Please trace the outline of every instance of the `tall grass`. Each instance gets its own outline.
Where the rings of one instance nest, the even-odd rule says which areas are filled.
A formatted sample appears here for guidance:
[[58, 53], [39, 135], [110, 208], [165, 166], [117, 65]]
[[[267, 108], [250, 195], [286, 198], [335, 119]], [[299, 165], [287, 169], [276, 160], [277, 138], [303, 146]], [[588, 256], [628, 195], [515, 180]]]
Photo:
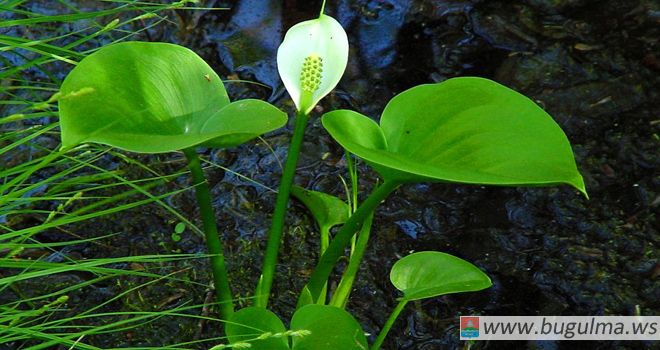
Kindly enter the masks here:
[[[172, 204], [173, 198], [189, 188], [174, 181], [183, 174], [166, 166], [150, 166], [145, 160], [98, 145], [86, 145], [68, 153], [60, 153], [56, 102], [58, 88], [65, 74], [83, 58], [101, 46], [128, 39], [140, 39], [143, 32], [175, 24], [171, 19], [174, 10], [197, 10], [192, 0], [169, 3], [123, 0], [86, 1], [37, 1], [9, 0], [0, 3], [0, 349], [93, 349], [112, 348], [145, 349], [149, 348], [168, 349], [207, 348], [223, 339], [212, 336], [203, 339], [198, 334], [205, 324], [213, 327], [219, 320], [210, 316], [204, 299], [189, 290], [207, 290], [206, 277], [197, 278], [193, 268], [208, 258], [202, 254], [168, 254], [172, 249], [164, 245], [162, 251], [151, 254], [100, 257], [89, 259], [81, 251], [116, 253], [116, 244], [132, 241], [123, 230], [113, 231], [118, 225], [99, 225], [100, 219], [121, 223], [123, 212], [133, 212], [148, 204], [148, 212], [164, 213], [172, 222], [182, 222], [194, 233], [202, 233], [189, 219]], [[171, 327], [169, 340], [162, 336], [163, 328]], [[165, 343], [183, 334], [193, 335], [173, 341], [169, 346]], [[151, 332], [161, 336], [147, 339]], [[130, 245], [121, 252], [133, 250]]]

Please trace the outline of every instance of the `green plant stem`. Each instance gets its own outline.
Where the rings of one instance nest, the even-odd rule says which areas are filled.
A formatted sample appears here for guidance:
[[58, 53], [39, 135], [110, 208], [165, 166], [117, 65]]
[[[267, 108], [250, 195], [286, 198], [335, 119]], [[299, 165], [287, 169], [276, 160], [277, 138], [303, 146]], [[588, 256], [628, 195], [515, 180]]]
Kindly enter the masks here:
[[326, 6], [326, 0], [323, 0], [322, 6], [321, 8], [319, 17], [324, 14], [325, 4]]
[[268, 235], [268, 241], [263, 263], [262, 274], [255, 292], [255, 306], [267, 307], [275, 271], [284, 225], [284, 221], [291, 188], [294, 178], [305, 129], [308, 121], [308, 115], [303, 112], [298, 112], [296, 117], [293, 135], [290, 144], [286, 161], [280, 183], [270, 229]]
[[351, 201], [350, 201], [352, 205], [351, 209], [351, 213], [356, 211], [358, 206], [358, 177], [356, 160], [354, 159], [352, 155], [349, 151], [345, 150], [345, 157], [349, 175], [351, 182]]
[[[320, 228], [320, 255], [323, 255], [329, 244], [330, 240], [330, 227], [326, 226]], [[321, 292], [320, 297], [317, 304], [325, 305], [327, 294], [327, 283], [325, 283]]]
[[330, 241], [330, 231], [331, 227], [329, 226], [325, 226], [320, 228], [320, 254], [322, 255], [325, 251], [329, 245]]
[[381, 346], [389, 331], [398, 317], [401, 312], [406, 305], [408, 301], [406, 300], [400, 300], [395, 308], [390, 315], [388, 319], [381, 330], [376, 340], [370, 349], [371, 350], [379, 350]]
[[[301, 293], [301, 296], [306, 295], [310, 296], [315, 304], [318, 300], [323, 288], [339, 258], [344, 254], [344, 250], [349, 243], [354, 234], [359, 230], [367, 218], [378, 206], [386, 197], [398, 187], [400, 183], [395, 181], [385, 181], [382, 185], [376, 188], [345, 223], [334, 238], [320, 259], [305, 288], [310, 293]], [[299, 299], [299, 306], [305, 305]]]
[[220, 314], [223, 319], [228, 319], [233, 313], [233, 300], [224, 258], [224, 249], [220, 239], [214, 213], [208, 184], [204, 176], [199, 157], [193, 148], [188, 148], [183, 151], [188, 161], [188, 166], [191, 172], [195, 189], [196, 198], [199, 206], [205, 234], [207, 249], [211, 255], [210, 260], [216, 294], [216, 299], [220, 307]]
[[[33, 166], [31, 166], [14, 178], [8, 181], [5, 178], [0, 186], [0, 205], [3, 205], [8, 202], [14, 200], [18, 194], [24, 194], [18, 189], [13, 189], [10, 187], [18, 188], [35, 172], [46, 167], [61, 155], [61, 151], [54, 151], [43, 157], [39, 163]], [[0, 155], [5, 152], [0, 151]]]
[[331, 300], [330, 305], [341, 308], [345, 308], [349, 297], [363, 257], [366, 250], [370, 234], [372, 221], [373, 221], [373, 211], [364, 223], [357, 236], [357, 241], [355, 245], [355, 248], [350, 257], [349, 263], [345, 270], [338, 286], [334, 292]]
[[[351, 214], [357, 210], [358, 204], [358, 184], [357, 165], [354, 161], [354, 159], [349, 151], [345, 149], [345, 157], [349, 175], [351, 182], [351, 198], [349, 199], [350, 209]], [[355, 235], [351, 240], [351, 258], [355, 250], [356, 240], [356, 236]]]

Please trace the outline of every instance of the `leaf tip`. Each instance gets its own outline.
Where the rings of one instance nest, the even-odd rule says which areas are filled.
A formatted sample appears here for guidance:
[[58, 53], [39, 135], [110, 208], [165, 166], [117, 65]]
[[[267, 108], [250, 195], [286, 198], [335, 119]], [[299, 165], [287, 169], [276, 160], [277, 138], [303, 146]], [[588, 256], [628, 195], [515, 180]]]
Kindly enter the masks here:
[[589, 196], [587, 192], [583, 177], [578, 173], [576, 179], [570, 183], [569, 184], [579, 191], [587, 200], [589, 200]]

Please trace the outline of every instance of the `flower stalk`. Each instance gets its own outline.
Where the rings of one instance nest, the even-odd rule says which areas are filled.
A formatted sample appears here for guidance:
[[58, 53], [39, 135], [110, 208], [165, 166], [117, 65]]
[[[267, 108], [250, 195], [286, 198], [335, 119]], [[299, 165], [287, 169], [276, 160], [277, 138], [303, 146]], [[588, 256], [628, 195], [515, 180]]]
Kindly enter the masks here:
[[255, 306], [267, 307], [275, 271], [280, 244], [284, 226], [284, 221], [289, 197], [294, 178], [305, 129], [307, 124], [308, 118], [307, 114], [299, 112], [296, 118], [294, 130], [278, 191], [275, 208], [272, 219], [268, 235], [268, 240], [261, 277], [255, 293]]
[[255, 306], [267, 307], [274, 276], [290, 191], [293, 181], [303, 137], [309, 114], [322, 98], [331, 92], [339, 82], [345, 70], [348, 59], [348, 39], [346, 33], [338, 22], [333, 18], [323, 14], [325, 3], [324, 1], [319, 18], [299, 23], [288, 30], [277, 54], [278, 70], [283, 83], [296, 106], [297, 112], [294, 130], [280, 184], [268, 237], [268, 241], [261, 276], [255, 292]]

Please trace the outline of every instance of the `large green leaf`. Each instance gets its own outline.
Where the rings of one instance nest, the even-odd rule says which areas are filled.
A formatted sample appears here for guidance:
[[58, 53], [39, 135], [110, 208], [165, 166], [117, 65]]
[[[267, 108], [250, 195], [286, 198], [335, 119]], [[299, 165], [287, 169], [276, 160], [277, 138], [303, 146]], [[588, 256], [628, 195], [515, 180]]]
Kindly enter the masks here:
[[442, 181], [478, 184], [539, 186], [544, 185], [569, 184], [586, 194], [583, 180], [577, 169], [570, 145], [564, 133], [549, 115], [528, 98], [491, 80], [473, 77], [451, 79], [441, 83], [416, 86], [394, 97], [385, 108], [379, 125], [367, 117], [355, 112], [344, 110], [333, 111], [323, 115], [323, 125], [337, 142], [349, 151], [366, 160], [387, 179], [403, 182]]
[[226, 324], [225, 329], [229, 342], [233, 344], [241, 342], [251, 344], [250, 349], [257, 350], [286, 350], [290, 349], [288, 343], [288, 336], [282, 336], [286, 329], [281, 320], [272, 312], [264, 308], [258, 307], [248, 307], [235, 312]]
[[349, 313], [342, 309], [331, 306], [311, 304], [298, 309], [293, 316], [291, 323], [291, 329], [295, 331], [302, 330], [306, 330], [312, 333], [301, 337], [293, 337], [293, 350], [362, 350], [368, 348], [366, 338], [360, 325]]
[[233, 146], [261, 134], [280, 127], [286, 123], [286, 115], [266, 102], [255, 100], [244, 100], [231, 103], [220, 78], [200, 57], [187, 48], [167, 43], [127, 42], [106, 46], [82, 60], [65, 79], [60, 90], [61, 96], [59, 101], [63, 148], [69, 148], [84, 142], [97, 142], [135, 152], [156, 153], [178, 150], [204, 143], [214, 146]]
[[390, 278], [393, 285], [404, 294], [402, 299], [408, 301], [434, 297], [446, 294], [481, 290], [490, 287], [492, 283], [487, 275], [482, 272], [479, 268], [466, 261], [451, 255], [439, 252], [426, 251], [411, 254], [397, 261], [391, 269]]

